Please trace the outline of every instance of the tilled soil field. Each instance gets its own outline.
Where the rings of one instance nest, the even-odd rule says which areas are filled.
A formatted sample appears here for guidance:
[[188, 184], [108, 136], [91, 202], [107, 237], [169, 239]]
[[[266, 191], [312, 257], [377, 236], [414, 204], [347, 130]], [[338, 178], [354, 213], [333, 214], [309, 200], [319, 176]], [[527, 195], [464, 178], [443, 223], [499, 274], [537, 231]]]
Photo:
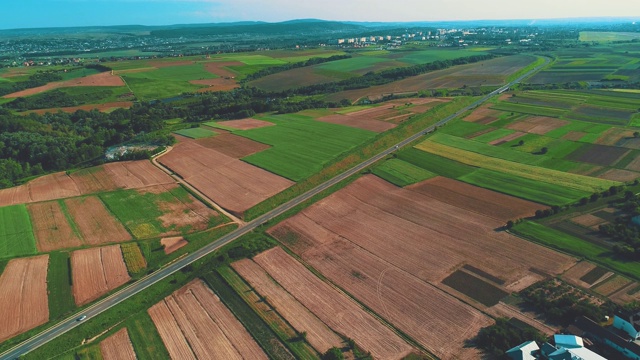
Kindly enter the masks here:
[[293, 182], [262, 169], [225, 155], [220, 152], [200, 146], [194, 142], [184, 142], [176, 145], [172, 151], [161, 157], [160, 161], [182, 177], [192, 185], [222, 207], [237, 215], [241, 215], [245, 210], [291, 186]]
[[412, 348], [393, 332], [364, 310], [356, 303], [323, 281], [280, 248], [277, 247], [266, 251], [254, 257], [254, 261], [260, 265], [274, 279], [302, 304], [326, 324], [335, 331], [355, 340], [357, 344], [365, 350], [370, 352], [375, 359], [400, 359], [411, 352]]
[[372, 131], [380, 133], [396, 127], [397, 125], [393, 123], [375, 119], [365, 115], [344, 115], [336, 114], [317, 118], [318, 121], [348, 126]]
[[267, 356], [238, 320], [220, 301], [216, 295], [199, 280], [195, 280], [152, 307], [148, 311], [172, 359], [185, 359], [189, 358], [206, 359], [267, 359]]
[[341, 347], [342, 340], [321, 321], [284, 289], [269, 277], [269, 275], [258, 265], [250, 259], [243, 259], [232, 264], [232, 267], [261, 295], [268, 298], [269, 304], [290, 323], [293, 328], [299, 333], [306, 332], [306, 340], [320, 353], [324, 353], [332, 347]]
[[127, 241], [132, 239], [131, 235], [127, 232], [123, 225], [112, 216], [101, 201], [96, 197], [87, 197], [83, 198], [75, 198], [64, 200], [70, 214], [77, 225], [86, 243], [90, 245], [99, 245], [109, 243]]
[[47, 285], [48, 254], [35, 257], [15, 259], [9, 261], [0, 278], [0, 307], [1, 311], [0, 322], [0, 342], [31, 329], [48, 321], [49, 317]]
[[211, 149], [233, 158], [239, 159], [270, 148], [269, 145], [254, 141], [247, 138], [228, 133], [220, 133], [222, 134], [212, 137], [195, 140], [199, 145]]
[[223, 121], [219, 122], [219, 124], [227, 127], [239, 130], [248, 130], [252, 129], [265, 127], [270, 126], [274, 126], [274, 124], [270, 122], [251, 118], [247, 118], [245, 119], [231, 120]]
[[71, 253], [72, 284], [73, 294], [77, 305], [80, 306], [90, 302], [96, 299], [110, 291], [124, 284], [130, 280], [120, 247], [116, 245], [106, 247], [78, 250]]
[[100, 343], [100, 347], [103, 360], [136, 360], [137, 358], [131, 342], [126, 328], [123, 328]]
[[189, 243], [181, 236], [177, 237], [173, 237], [163, 238], [161, 239], [161, 243], [164, 247], [164, 251], [166, 255], [170, 254], [187, 245]]
[[27, 206], [31, 219], [37, 243], [37, 247], [40, 252], [47, 252], [60, 249], [74, 247], [78, 247], [83, 245], [82, 239], [74, 232], [64, 214], [60, 205], [57, 201], [38, 203]]
[[565, 120], [559, 120], [559, 119], [541, 116], [531, 116], [523, 120], [507, 125], [506, 128], [514, 130], [522, 131], [534, 134], [543, 135], [551, 131], [570, 124], [570, 122]]
[[175, 182], [171, 177], [156, 167], [148, 160], [116, 162], [104, 165], [105, 170], [119, 188], [139, 188], [154, 185], [167, 184]]

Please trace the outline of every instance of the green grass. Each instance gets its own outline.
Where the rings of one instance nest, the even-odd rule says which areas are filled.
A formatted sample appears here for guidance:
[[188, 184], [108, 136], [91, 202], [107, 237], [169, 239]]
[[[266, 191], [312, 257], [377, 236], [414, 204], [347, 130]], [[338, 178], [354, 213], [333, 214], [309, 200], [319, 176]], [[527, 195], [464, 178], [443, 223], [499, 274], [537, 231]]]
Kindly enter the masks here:
[[535, 106], [535, 105], [518, 104], [506, 102], [501, 102], [491, 107], [492, 109], [504, 111], [509, 112], [516, 112], [526, 114], [544, 116], [555, 117], [559, 117], [566, 113], [567, 110], [548, 107]]
[[494, 125], [490, 126], [477, 123], [464, 121], [460, 120], [456, 120], [449, 123], [445, 126], [438, 130], [439, 132], [455, 136], [462, 137], [466, 137], [484, 130], [489, 129]]
[[32, 226], [26, 206], [23, 204], [4, 207], [0, 207], [0, 258], [10, 258], [20, 256], [33, 255], [37, 253], [36, 244]]
[[461, 50], [452, 50], [430, 49], [430, 50], [410, 52], [409, 54], [398, 59], [400, 61], [408, 63], [413, 65], [430, 63], [430, 62], [447, 60], [486, 54], [486, 52], [460, 49]]
[[261, 119], [275, 123], [277, 125], [238, 132], [235, 134], [273, 146], [271, 148], [244, 158], [242, 160], [292, 180], [299, 181], [320, 171], [328, 162], [376, 136], [376, 133], [370, 131], [333, 124], [315, 121], [308, 117], [297, 115], [280, 115], [276, 116], [269, 116]]
[[623, 41], [627, 41], [636, 39], [640, 39], [640, 34], [636, 33], [624, 32], [615, 32], [585, 31], [581, 31], [579, 36], [579, 40], [585, 42], [606, 42]]
[[81, 68], [79, 69], [75, 69], [69, 70], [66, 72], [62, 72], [58, 73], [62, 76], [63, 81], [84, 77], [100, 73], [102, 71], [96, 70], [98, 69], [85, 68]]
[[188, 82], [192, 80], [211, 79], [219, 77], [207, 71], [202, 64], [193, 64], [195, 65], [177, 66], [168, 67], [141, 72], [129, 73], [123, 74], [122, 77], [134, 93], [139, 100], [147, 100], [167, 98], [177, 96], [185, 92], [192, 92], [204, 86], [191, 84]]
[[487, 143], [504, 138], [505, 137], [514, 133], [516, 132], [514, 130], [506, 129], [497, 129], [487, 133], [474, 137], [473, 140], [479, 142], [483, 143]]
[[434, 173], [412, 164], [399, 159], [389, 159], [372, 170], [373, 173], [381, 178], [398, 186], [402, 187], [423, 181], [438, 175]]
[[371, 67], [378, 63], [388, 61], [388, 59], [369, 56], [358, 56], [352, 58], [334, 61], [322, 64], [317, 66], [318, 70], [319, 69], [330, 71], [343, 72], [353, 72]]
[[156, 329], [156, 328], [147, 312], [141, 312], [127, 321], [126, 324], [130, 339], [137, 357], [139, 360], [152, 360], [161, 358], [168, 359], [169, 355]]
[[478, 168], [467, 165], [436, 155], [432, 154], [413, 148], [409, 148], [398, 153], [398, 158], [421, 168], [439, 175], [455, 179], [473, 172]]
[[573, 203], [582, 198], [591, 195], [588, 192], [572, 189], [545, 182], [533, 180], [486, 169], [479, 169], [471, 173], [457, 178], [459, 180], [478, 186], [547, 205], [563, 205]]
[[69, 258], [69, 253], [65, 252], [53, 252], [49, 254], [49, 263], [47, 277], [48, 296], [50, 320], [59, 319], [72, 312], [76, 307], [71, 288], [71, 276]]
[[585, 258], [603, 265], [613, 270], [630, 276], [637, 280], [640, 279], [640, 263], [633, 261], [625, 261], [617, 259], [609, 249], [585, 240], [572, 236], [561, 231], [550, 228], [535, 222], [525, 221], [514, 227], [511, 231], [530, 240]]
[[174, 133], [187, 137], [194, 139], [206, 138], [211, 137], [217, 135], [217, 133], [213, 131], [205, 129], [206, 128], [197, 127], [199, 128], [191, 128], [174, 131]]

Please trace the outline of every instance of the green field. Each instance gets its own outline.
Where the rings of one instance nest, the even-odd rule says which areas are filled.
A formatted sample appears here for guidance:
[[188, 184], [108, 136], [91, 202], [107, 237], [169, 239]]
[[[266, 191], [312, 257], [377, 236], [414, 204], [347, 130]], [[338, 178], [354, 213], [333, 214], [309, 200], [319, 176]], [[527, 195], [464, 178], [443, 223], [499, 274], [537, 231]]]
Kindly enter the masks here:
[[486, 54], [484, 51], [479, 51], [462, 49], [456, 50], [449, 50], [433, 49], [435, 50], [414, 51], [402, 57], [398, 58], [398, 60], [413, 65], [420, 64], [424, 64], [436, 61], [441, 61]]
[[391, 183], [402, 187], [423, 181], [438, 175], [434, 173], [412, 164], [399, 159], [389, 159], [372, 170], [372, 173]]
[[54, 252], [49, 254], [49, 263], [47, 277], [47, 282], [50, 319], [59, 319], [73, 311], [76, 307], [71, 288], [71, 276], [69, 258], [69, 253], [65, 252]]
[[624, 32], [606, 32], [584, 31], [580, 32], [579, 40], [585, 42], [605, 42], [624, 41], [628, 41], [636, 39], [640, 39], [640, 33]]
[[200, 127], [196, 128], [191, 128], [174, 131], [174, 133], [187, 137], [194, 139], [206, 138], [211, 137], [217, 135], [217, 133], [213, 131]]
[[[189, 232], [190, 227], [186, 226], [178, 228], [175, 225], [165, 226], [160, 218], [165, 214], [176, 210], [171, 210], [171, 204], [180, 205], [196, 201], [186, 190], [181, 187], [177, 187], [168, 191], [157, 194], [149, 192], [143, 194], [135, 190], [122, 190], [114, 192], [104, 193], [99, 195], [107, 207], [125, 226], [133, 236], [139, 239], [143, 239], [155, 237], [169, 231], [177, 231], [183, 233]], [[223, 221], [221, 216], [209, 219], [211, 227], [219, 224], [217, 222]]]
[[304, 179], [321, 170], [324, 165], [340, 155], [378, 135], [370, 131], [328, 123], [316, 121], [309, 117], [298, 115], [279, 115], [259, 118], [273, 123], [277, 125], [255, 129], [235, 132], [235, 134], [273, 146], [271, 148], [244, 158], [242, 160], [292, 180], [297, 181]]
[[447, 158], [432, 154], [413, 148], [409, 148], [398, 153], [398, 158], [412, 164], [431, 172], [443, 176], [455, 179], [474, 172], [477, 168], [472, 166], [466, 165]]
[[20, 256], [32, 255], [37, 254], [36, 243], [28, 212], [25, 205], [16, 205], [4, 207], [0, 207], [0, 258], [10, 258]]
[[323, 64], [317, 66], [317, 69], [340, 72], [354, 72], [371, 67], [378, 63], [388, 61], [388, 59], [376, 57], [368, 56], [358, 56], [352, 58], [334, 61]]
[[131, 318], [126, 323], [128, 333], [135, 352], [138, 359], [143, 360], [152, 360], [160, 358], [166, 359], [170, 357], [150, 317], [146, 311], [144, 311]]
[[139, 100], [147, 100], [167, 98], [180, 95], [185, 92], [192, 92], [204, 86], [190, 84], [189, 81], [207, 79], [216, 79], [218, 76], [207, 71], [202, 64], [193, 64], [195, 65], [174, 66], [157, 69], [152, 68], [148, 71], [128, 73], [122, 75], [122, 77], [134, 93]]
[[513, 232], [526, 238], [543, 244], [572, 254], [577, 256], [586, 258], [597, 263], [603, 264], [611, 269], [632, 277], [636, 279], [640, 279], [640, 263], [633, 261], [625, 261], [613, 257], [611, 250], [588, 241], [583, 240], [565, 233], [531, 221], [525, 221], [512, 228]]

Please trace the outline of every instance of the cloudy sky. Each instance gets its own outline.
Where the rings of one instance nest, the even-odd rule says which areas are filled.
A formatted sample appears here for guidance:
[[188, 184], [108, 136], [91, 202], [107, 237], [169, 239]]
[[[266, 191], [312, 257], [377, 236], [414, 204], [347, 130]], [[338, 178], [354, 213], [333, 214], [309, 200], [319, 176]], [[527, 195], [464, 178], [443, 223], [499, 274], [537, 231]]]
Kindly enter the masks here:
[[130, 24], [151, 25], [222, 22], [256, 20], [272, 22], [304, 18], [316, 18], [330, 20], [376, 21], [422, 21], [445, 20], [508, 19], [521, 19], [616, 16], [640, 16], [640, 1], [636, 0], [428, 0], [3, 0], [2, 11], [5, 15], [0, 23], [0, 28], [20, 28], [97, 25], [126, 25]]

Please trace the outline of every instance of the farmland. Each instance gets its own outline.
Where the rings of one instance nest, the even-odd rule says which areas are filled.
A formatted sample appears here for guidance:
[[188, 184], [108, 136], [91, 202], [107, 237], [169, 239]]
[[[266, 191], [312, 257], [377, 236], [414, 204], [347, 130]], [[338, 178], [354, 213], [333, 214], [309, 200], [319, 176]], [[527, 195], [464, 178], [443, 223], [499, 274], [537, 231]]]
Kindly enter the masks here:
[[301, 115], [281, 115], [261, 118], [277, 125], [238, 132], [235, 134], [273, 146], [269, 149], [243, 158], [247, 162], [294, 181], [302, 180], [319, 171], [327, 162], [374, 137], [374, 132], [317, 121]]
[[47, 276], [48, 254], [35, 257], [16, 259], [10, 260], [0, 277], [0, 306], [3, 310], [3, 315], [0, 319], [0, 341], [4, 341], [16, 335], [31, 329], [48, 321], [49, 315], [47, 292]]
[[134, 243], [128, 243], [124, 244], [121, 244], [121, 248], [123, 255], [124, 260], [128, 270], [130, 274], [136, 274], [140, 272], [146, 268], [147, 264], [145, 259], [138, 245]]
[[390, 159], [373, 169], [372, 173], [398, 186], [406, 186], [437, 176], [434, 173], [399, 159]]
[[186, 357], [204, 359], [213, 356], [226, 359], [268, 359], [263, 351], [233, 315], [220, 301], [215, 294], [199, 280], [195, 280], [186, 286], [149, 309], [149, 313], [169, 353], [172, 358], [182, 358]]
[[182, 65], [153, 68], [147, 71], [125, 72], [121, 72], [122, 78], [131, 89], [139, 100], [149, 100], [167, 98], [178, 95], [184, 92], [193, 92], [203, 87], [205, 85], [195, 85], [190, 82], [217, 78], [217, 76], [206, 70], [202, 64], [194, 64], [192, 65]]
[[49, 254], [49, 263], [47, 277], [47, 284], [49, 296], [49, 313], [51, 319], [57, 319], [75, 309], [75, 303], [72, 295], [71, 282], [71, 270], [69, 264], [69, 254], [65, 252], [53, 252]]
[[36, 253], [36, 245], [33, 231], [27, 210], [24, 205], [15, 205], [13, 206], [0, 207], [0, 258], [9, 258], [19, 256], [32, 255]]
[[69, 215], [65, 205], [60, 201], [45, 202], [31, 204], [27, 207], [31, 217], [37, 243], [37, 247], [39, 251], [43, 252], [72, 247], [78, 247], [82, 245], [83, 241], [76, 226], [71, 224], [72, 220]]
[[196, 128], [191, 128], [179, 130], [175, 131], [176, 134], [184, 136], [189, 138], [196, 139], [206, 138], [211, 137], [216, 135], [216, 132], [200, 127]]
[[203, 147], [193, 142], [178, 143], [173, 150], [161, 157], [159, 161], [178, 174], [188, 182], [222, 207], [239, 215], [252, 206], [294, 184], [283, 178], [214, 150]]
[[127, 241], [132, 239], [130, 234], [126, 230], [121, 223], [114, 218], [105, 207], [102, 201], [96, 197], [86, 197], [82, 198], [73, 198], [65, 200], [64, 203], [77, 226], [85, 242], [90, 245], [98, 245], [106, 243]]
[[[455, 298], [461, 295], [431, 285], [448, 277], [452, 268], [466, 263], [487, 274], [495, 274], [505, 284], [500, 291], [519, 291], [541, 277], [528, 269], [533, 268], [552, 274], [558, 274], [574, 263], [573, 259], [503, 233], [495, 233], [494, 229], [505, 223], [498, 219], [510, 213], [532, 213], [536, 204], [513, 204], [506, 199], [492, 208], [482, 209], [481, 199], [491, 203], [491, 192], [486, 190], [474, 192], [465, 188], [456, 196], [443, 196], [440, 201], [429, 196], [440, 192], [413, 188], [423, 183], [404, 188], [397, 188], [371, 175], [367, 175], [268, 231], [330, 280], [346, 290], [385, 319], [439, 357], [471, 356], [463, 346], [466, 336], [461, 329], [468, 329], [471, 323], [479, 329], [493, 321]], [[427, 320], [439, 330], [424, 334], [420, 325]], [[477, 196], [475, 213], [469, 208], [469, 197]], [[425, 308], [424, 296], [429, 297], [436, 308]], [[484, 215], [490, 209], [495, 212], [494, 218]], [[445, 188], [451, 180], [439, 180]], [[424, 181], [425, 185], [438, 179]], [[437, 336], [446, 336], [447, 342]]]
[[80, 306], [96, 299], [110, 291], [124, 284], [130, 280], [123, 258], [120, 246], [116, 245], [106, 247], [78, 250], [74, 251], [71, 255], [72, 285], [73, 293], [76, 304]]
[[100, 349], [103, 360], [133, 360], [137, 359], [136, 354], [132, 345], [126, 328], [123, 328], [100, 343]]

